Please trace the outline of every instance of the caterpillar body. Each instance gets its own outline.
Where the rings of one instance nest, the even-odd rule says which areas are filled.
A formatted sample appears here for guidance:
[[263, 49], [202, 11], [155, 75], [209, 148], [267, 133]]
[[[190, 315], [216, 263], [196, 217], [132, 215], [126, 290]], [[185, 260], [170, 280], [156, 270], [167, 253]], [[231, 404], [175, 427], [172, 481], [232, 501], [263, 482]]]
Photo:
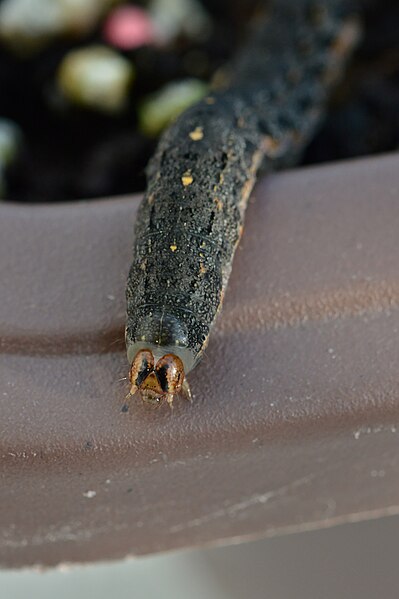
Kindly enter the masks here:
[[224, 89], [217, 89], [184, 113], [164, 133], [147, 170], [148, 187], [139, 209], [135, 232], [134, 255], [127, 282], [127, 308], [126, 341], [130, 372], [131, 394], [139, 391], [144, 401], [157, 402], [166, 399], [171, 405], [174, 395], [183, 390], [190, 396], [186, 376], [199, 361], [207, 345], [211, 328], [220, 309], [231, 269], [234, 253], [242, 232], [246, 205], [260, 169], [270, 170], [282, 164], [294, 163], [320, 120], [330, 87], [337, 79], [348, 56], [358, 37], [358, 25], [346, 3], [339, 0], [275, 0], [263, 21], [257, 24], [247, 44], [226, 72]]

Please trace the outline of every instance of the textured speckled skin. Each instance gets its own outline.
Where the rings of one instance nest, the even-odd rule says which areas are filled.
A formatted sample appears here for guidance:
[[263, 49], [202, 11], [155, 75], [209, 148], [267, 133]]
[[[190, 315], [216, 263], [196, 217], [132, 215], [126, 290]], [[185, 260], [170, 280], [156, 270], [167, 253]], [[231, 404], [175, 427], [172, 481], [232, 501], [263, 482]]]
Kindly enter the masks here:
[[295, 161], [319, 120], [329, 87], [337, 78], [356, 37], [357, 30], [348, 14], [342, 11], [342, 1], [318, 2], [301, 1], [296, 4], [281, 2], [271, 8], [266, 19], [256, 25], [249, 43], [228, 69], [219, 78], [218, 89], [187, 111], [166, 131], [148, 168], [148, 189], [140, 208], [136, 226], [134, 256], [127, 284], [127, 313], [126, 340], [130, 362], [139, 348], [165, 348], [182, 356], [186, 372], [196, 364], [206, 346], [210, 330], [222, 303], [236, 247], [241, 235], [247, 201], [260, 167], [275, 168], [279, 163]]

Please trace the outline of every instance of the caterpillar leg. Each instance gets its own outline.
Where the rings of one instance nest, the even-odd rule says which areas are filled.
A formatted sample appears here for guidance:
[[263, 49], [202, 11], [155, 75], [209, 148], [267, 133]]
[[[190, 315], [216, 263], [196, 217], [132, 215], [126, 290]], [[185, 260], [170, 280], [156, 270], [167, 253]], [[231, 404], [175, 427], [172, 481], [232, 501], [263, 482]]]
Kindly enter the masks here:
[[192, 400], [192, 395], [189, 384], [187, 379], [185, 378], [182, 385], [182, 392], [186, 400], [187, 399], [191, 404]]
[[173, 410], [173, 404], [174, 394], [172, 393], [168, 393], [166, 396], [166, 400], [168, 405], [171, 410]]
[[126, 400], [133, 396], [138, 390], [138, 387], [136, 385], [132, 384], [130, 389], [128, 393], [126, 394], [125, 399]]
[[[184, 379], [181, 389], [182, 394], [185, 399], [192, 403], [192, 396], [190, 388], [187, 379]], [[166, 400], [170, 408], [173, 409], [173, 398], [174, 400], [175, 393], [168, 393], [166, 396]]]

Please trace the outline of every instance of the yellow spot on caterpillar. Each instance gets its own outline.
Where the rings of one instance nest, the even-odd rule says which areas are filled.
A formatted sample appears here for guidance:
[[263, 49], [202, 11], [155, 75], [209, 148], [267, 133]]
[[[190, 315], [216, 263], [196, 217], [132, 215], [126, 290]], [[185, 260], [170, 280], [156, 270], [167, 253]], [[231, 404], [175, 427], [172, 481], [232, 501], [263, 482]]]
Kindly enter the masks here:
[[175, 242], [174, 244], [170, 245], [170, 249], [173, 253], [174, 252], [177, 250], [177, 246]]
[[201, 275], [204, 275], [206, 273], [206, 269], [207, 270], [202, 262], [200, 262], [200, 267], [199, 271]]
[[149, 206], [153, 205], [155, 198], [154, 194], [150, 194], [147, 201]]
[[194, 130], [189, 133], [189, 137], [194, 141], [198, 141], [202, 139], [203, 137], [203, 129], [201, 126], [197, 126]]
[[224, 174], [222, 171], [219, 176], [219, 182], [213, 186], [213, 190], [214, 192], [218, 192], [219, 188], [223, 185], [224, 181]]
[[221, 198], [215, 197], [214, 200], [216, 207], [219, 212], [223, 209], [223, 202], [219, 199]]
[[188, 186], [192, 184], [193, 180], [193, 178], [190, 171], [187, 171], [183, 174], [182, 179], [181, 179], [184, 186]]
[[145, 335], [141, 336], [141, 341], [145, 341], [146, 339]]

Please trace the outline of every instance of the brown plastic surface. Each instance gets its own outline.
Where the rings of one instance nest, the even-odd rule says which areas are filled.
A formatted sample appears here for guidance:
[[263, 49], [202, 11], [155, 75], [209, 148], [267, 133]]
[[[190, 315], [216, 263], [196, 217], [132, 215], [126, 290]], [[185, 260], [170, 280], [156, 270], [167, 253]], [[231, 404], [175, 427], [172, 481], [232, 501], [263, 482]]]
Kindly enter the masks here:
[[176, 400], [173, 413], [167, 407], [151, 410], [134, 398], [127, 413], [123, 411], [127, 366], [123, 345], [124, 289], [132, 242], [132, 228], [139, 199], [135, 197], [49, 206], [0, 205], [0, 467], [0, 563], [12, 566], [94, 560], [274, 534], [399, 512], [399, 154], [280, 173], [264, 179], [258, 186], [248, 209], [245, 232], [237, 254], [224, 306], [205, 357], [190, 378], [195, 403]]

